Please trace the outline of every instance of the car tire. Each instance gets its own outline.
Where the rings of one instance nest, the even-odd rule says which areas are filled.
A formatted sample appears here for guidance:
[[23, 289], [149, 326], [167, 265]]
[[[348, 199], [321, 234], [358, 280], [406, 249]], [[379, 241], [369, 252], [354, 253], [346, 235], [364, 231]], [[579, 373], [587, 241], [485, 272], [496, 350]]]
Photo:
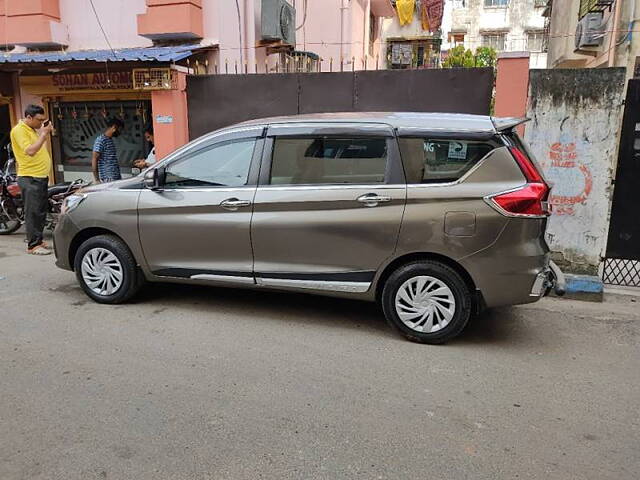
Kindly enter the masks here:
[[381, 298], [382, 308], [388, 323], [409, 340], [420, 343], [435, 344], [445, 343], [461, 333], [470, 319], [473, 304], [471, 290], [462, 277], [451, 267], [436, 261], [425, 260], [404, 265], [393, 272], [385, 282]]
[[117, 237], [110, 235], [100, 235], [88, 239], [80, 245], [75, 255], [74, 264], [77, 279], [84, 292], [96, 302], [106, 304], [117, 304], [126, 302], [136, 294], [144, 283], [144, 278], [132, 254], [126, 244]]

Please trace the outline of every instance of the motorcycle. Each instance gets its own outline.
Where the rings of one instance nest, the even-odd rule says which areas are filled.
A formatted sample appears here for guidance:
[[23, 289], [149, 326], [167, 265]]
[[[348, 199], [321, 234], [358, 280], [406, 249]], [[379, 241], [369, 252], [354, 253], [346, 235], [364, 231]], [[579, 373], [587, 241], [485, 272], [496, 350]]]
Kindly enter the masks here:
[[[21, 190], [17, 182], [17, 176], [14, 172], [15, 160], [11, 153], [10, 148], [8, 148], [9, 156], [4, 169], [0, 168], [0, 235], [8, 235], [13, 233], [19, 229], [24, 222], [24, 203], [21, 194]], [[82, 180], [79, 179], [73, 182], [69, 182], [52, 185], [48, 187], [48, 196], [47, 217], [45, 225], [46, 230], [55, 228], [62, 205], [65, 198], [81, 188], [89, 185]]]

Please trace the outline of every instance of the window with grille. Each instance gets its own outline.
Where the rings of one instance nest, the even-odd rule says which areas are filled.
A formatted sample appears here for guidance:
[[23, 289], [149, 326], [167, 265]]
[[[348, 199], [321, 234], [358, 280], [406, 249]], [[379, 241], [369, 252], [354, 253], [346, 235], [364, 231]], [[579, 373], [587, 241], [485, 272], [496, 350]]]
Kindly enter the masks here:
[[504, 7], [508, 6], [509, 0], [484, 0], [484, 6], [487, 7]]
[[540, 52], [544, 51], [544, 32], [529, 32], [527, 35], [527, 46], [526, 50], [530, 52]]
[[505, 34], [483, 34], [482, 37], [482, 46], [494, 48], [497, 51], [503, 51], [505, 48]]

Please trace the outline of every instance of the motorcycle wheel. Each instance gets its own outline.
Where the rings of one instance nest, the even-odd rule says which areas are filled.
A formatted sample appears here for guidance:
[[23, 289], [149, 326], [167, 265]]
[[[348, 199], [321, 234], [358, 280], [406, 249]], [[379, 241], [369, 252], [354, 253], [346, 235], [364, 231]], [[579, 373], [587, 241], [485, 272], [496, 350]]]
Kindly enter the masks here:
[[0, 215], [0, 235], [8, 235], [13, 233], [19, 229], [22, 223], [18, 220], [11, 220], [4, 215]]

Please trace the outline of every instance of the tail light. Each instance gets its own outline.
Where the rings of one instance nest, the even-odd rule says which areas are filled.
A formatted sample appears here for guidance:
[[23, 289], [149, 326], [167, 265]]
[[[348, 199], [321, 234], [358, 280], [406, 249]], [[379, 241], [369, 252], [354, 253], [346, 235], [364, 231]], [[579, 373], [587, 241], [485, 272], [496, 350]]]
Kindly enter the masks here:
[[547, 202], [550, 190], [548, 186], [531, 160], [519, 149], [511, 146], [510, 150], [514, 158], [525, 176], [527, 183], [520, 188], [490, 196], [486, 198], [487, 202], [497, 210], [507, 216], [528, 217], [534, 217], [538, 218], [550, 215], [549, 207]]
[[21, 190], [18, 184], [14, 183], [12, 184], [7, 185], [7, 190], [11, 196], [15, 198], [20, 196], [21, 194]]

